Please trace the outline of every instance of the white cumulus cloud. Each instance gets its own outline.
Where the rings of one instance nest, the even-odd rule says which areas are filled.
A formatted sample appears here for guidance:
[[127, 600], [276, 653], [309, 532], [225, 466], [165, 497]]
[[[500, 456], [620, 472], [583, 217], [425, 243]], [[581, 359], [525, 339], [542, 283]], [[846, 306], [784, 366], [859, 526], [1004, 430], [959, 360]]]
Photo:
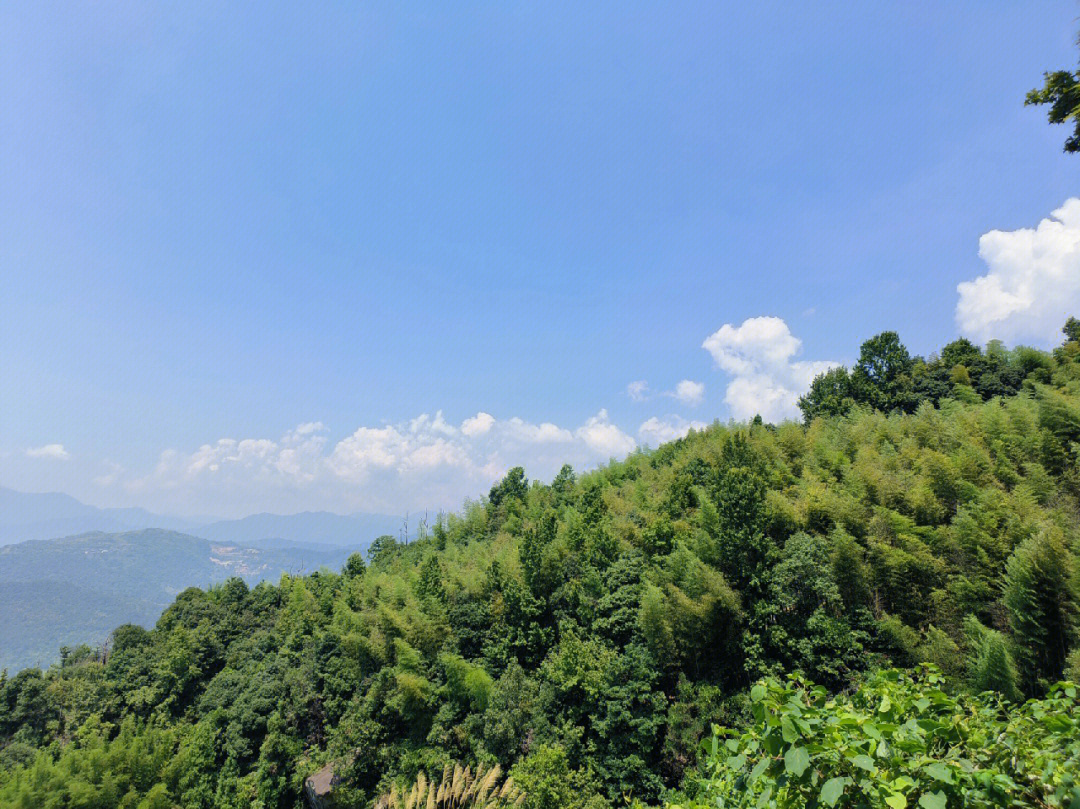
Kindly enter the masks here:
[[530, 423], [514, 416], [499, 426], [499, 434], [504, 441], [519, 445], [538, 444], [555, 444], [572, 442], [574, 437], [571, 431], [548, 422], [537, 424]]
[[956, 321], [961, 332], [981, 342], [996, 338], [1009, 342], [1028, 339], [1047, 344], [1057, 344], [1062, 338], [1060, 329], [1070, 315], [1080, 316], [1080, 198], [1070, 198], [1048, 218], [1042, 220], [1036, 227], [1007, 231], [993, 230], [981, 236], [978, 252], [989, 268], [986, 274], [958, 285], [959, 298], [956, 308]]
[[487, 433], [492, 427], [495, 421], [493, 416], [485, 412], [478, 412], [476, 416], [466, 419], [462, 422], [461, 429], [463, 434], [470, 437]]
[[766, 316], [746, 319], [741, 325], [726, 324], [707, 338], [701, 346], [710, 353], [718, 367], [733, 377], [726, 387], [724, 399], [736, 420], [748, 420], [759, 413], [766, 422], [777, 422], [798, 417], [797, 399], [808, 389], [814, 377], [838, 364], [830, 361], [805, 361], [795, 359], [801, 349], [801, 341], [792, 334], [785, 321], [779, 317]]
[[634, 439], [616, 426], [610, 423], [607, 411], [602, 408], [597, 415], [592, 417], [582, 426], [575, 431], [575, 436], [581, 440], [589, 449], [601, 457], [611, 458], [627, 454], [636, 448], [636, 443]]
[[663, 418], [652, 417], [642, 423], [638, 430], [638, 435], [642, 442], [652, 447], [656, 447], [662, 444], [685, 436], [691, 429], [698, 430], [706, 429], [706, 424], [699, 421], [688, 421], [678, 416], [670, 415]]
[[53, 443], [39, 447], [26, 449], [25, 453], [27, 457], [39, 459], [64, 460], [68, 460], [71, 456], [61, 443]]
[[674, 389], [668, 395], [683, 403], [693, 406], [699, 405], [703, 401], [705, 388], [704, 383], [699, 382], [686, 379], [679, 382]]

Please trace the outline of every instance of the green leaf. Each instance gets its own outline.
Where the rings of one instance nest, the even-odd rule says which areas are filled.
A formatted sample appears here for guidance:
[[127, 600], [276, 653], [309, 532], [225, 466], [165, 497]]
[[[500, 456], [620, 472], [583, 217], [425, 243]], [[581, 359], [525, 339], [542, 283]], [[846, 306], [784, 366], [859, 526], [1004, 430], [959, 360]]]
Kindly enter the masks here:
[[923, 771], [928, 775], [936, 780], [949, 784], [954, 784], [954, 778], [952, 770], [944, 764], [940, 762], [933, 762], [923, 767]]
[[800, 738], [800, 734], [789, 717], [785, 716], [782, 719], [782, 736], [784, 741], [789, 744], [797, 742]]
[[873, 760], [869, 755], [861, 754], [856, 756], [852, 759], [852, 763], [856, 766], [869, 772], [873, 772], [875, 770], [875, 766]]
[[810, 761], [809, 754], [805, 747], [799, 746], [790, 748], [785, 754], [784, 758], [786, 771], [796, 777], [800, 777], [805, 771], [809, 765]]
[[765, 771], [769, 766], [770, 760], [767, 756], [761, 758], [752, 770], [749, 777], [751, 782], [757, 780]]
[[751, 690], [750, 694], [752, 702], [761, 702], [765, 697], [767, 693], [765, 686], [761, 684], [756, 684]]
[[906, 797], [902, 794], [898, 793], [891, 794], [884, 799], [886, 804], [894, 809], [906, 809], [907, 803]]
[[925, 809], [945, 809], [946, 805], [946, 798], [945, 793], [941, 791], [923, 794], [919, 800], [919, 806]]
[[830, 807], [835, 806], [842, 794], [847, 784], [851, 783], [851, 779], [846, 777], [834, 777], [825, 782], [820, 793], [820, 798], [821, 802]]

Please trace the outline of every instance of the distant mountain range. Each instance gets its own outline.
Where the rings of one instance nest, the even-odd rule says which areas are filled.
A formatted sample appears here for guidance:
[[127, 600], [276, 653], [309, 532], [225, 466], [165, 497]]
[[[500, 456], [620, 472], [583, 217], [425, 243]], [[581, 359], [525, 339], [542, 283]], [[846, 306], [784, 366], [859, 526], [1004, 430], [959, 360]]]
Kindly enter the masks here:
[[271, 539], [284, 540], [294, 543], [309, 543], [334, 546], [362, 544], [366, 546], [379, 535], [390, 534], [396, 537], [402, 524], [402, 518], [377, 514], [340, 515], [327, 512], [304, 512], [290, 515], [257, 514], [239, 519], [220, 521], [192, 528], [188, 533], [215, 541], [236, 543], [249, 545]]
[[139, 508], [103, 509], [88, 505], [62, 493], [26, 493], [0, 487], [0, 546], [19, 542], [48, 539], [96, 531], [113, 533], [152, 528], [177, 531], [215, 541], [250, 545], [263, 540], [278, 539], [293, 542], [346, 546], [369, 542], [381, 534], [397, 535], [402, 522], [400, 517], [378, 514], [339, 515], [327, 512], [306, 512], [289, 515], [259, 514], [232, 520], [202, 521], [158, 515]]
[[32, 665], [46, 666], [58, 659], [60, 645], [100, 644], [116, 626], [127, 622], [151, 626], [180, 591], [191, 586], [206, 587], [236, 575], [252, 584], [288, 573], [309, 573], [322, 567], [339, 569], [351, 551], [364, 551], [379, 534], [398, 535], [401, 518], [377, 514], [338, 515], [326, 512], [307, 512], [289, 515], [259, 514], [232, 520], [201, 521], [162, 516], [138, 508], [100, 509], [61, 493], [23, 493], [0, 486], [0, 667], [14, 671]]
[[121, 533], [91, 533], [63, 538], [29, 541], [0, 547], [0, 668], [15, 671], [31, 665], [47, 665], [58, 660], [60, 646], [103, 642], [116, 626], [129, 622], [151, 627], [177, 594], [191, 585], [205, 588], [235, 575], [252, 584], [265, 579], [277, 580], [282, 573], [303, 574], [325, 567], [338, 570], [351, 552], [365, 550], [372, 538], [358, 539], [351, 545], [328, 546], [269, 539], [257, 548], [214, 541], [171, 531], [145, 529]]
[[0, 545], [65, 536], [92, 531], [117, 532], [151, 527], [169, 530], [187, 530], [195, 526], [191, 521], [157, 515], [139, 508], [101, 509], [83, 503], [68, 495], [60, 493], [26, 493], [0, 487]]

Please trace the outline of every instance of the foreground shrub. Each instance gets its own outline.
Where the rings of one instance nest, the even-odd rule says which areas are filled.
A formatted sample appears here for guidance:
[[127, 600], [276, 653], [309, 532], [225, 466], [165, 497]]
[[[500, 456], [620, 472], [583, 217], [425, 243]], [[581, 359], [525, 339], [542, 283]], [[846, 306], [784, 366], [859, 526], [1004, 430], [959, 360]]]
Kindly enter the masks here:
[[706, 746], [705, 763], [693, 807], [876, 807], [938, 809], [961, 807], [1080, 806], [1080, 701], [1073, 683], [1057, 683], [1046, 698], [1012, 706], [991, 692], [973, 696], [953, 696], [943, 691], [943, 679], [934, 667], [925, 666], [915, 675], [896, 670], [881, 671], [848, 696], [830, 697], [825, 689], [793, 678], [786, 684], [769, 679], [751, 689], [753, 724], [742, 733], [716, 727]]

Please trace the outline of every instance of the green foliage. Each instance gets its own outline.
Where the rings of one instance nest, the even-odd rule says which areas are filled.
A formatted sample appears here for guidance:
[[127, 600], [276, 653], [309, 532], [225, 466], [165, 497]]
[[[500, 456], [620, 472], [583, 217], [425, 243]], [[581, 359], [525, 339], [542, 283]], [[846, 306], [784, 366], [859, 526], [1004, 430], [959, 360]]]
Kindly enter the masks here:
[[1030, 90], [1026, 97], [1024, 105], [1049, 105], [1048, 118], [1050, 124], [1067, 124], [1071, 121], [1074, 125], [1074, 132], [1065, 140], [1064, 152], [1080, 152], [1080, 74], [1067, 71], [1056, 71], [1044, 73], [1044, 87]]
[[816, 418], [848, 415], [857, 406], [888, 412], [896, 411], [914, 413], [922, 403], [938, 405], [947, 400], [976, 403], [997, 397], [1015, 395], [1027, 380], [1043, 383], [1048, 381], [1046, 356], [1022, 347], [1010, 352], [993, 342], [984, 350], [962, 338], [945, 346], [937, 357], [912, 357], [895, 332], [884, 332], [863, 343], [858, 361], [850, 372], [844, 367], [831, 368], [814, 379], [809, 390], [798, 402], [806, 423]]
[[799, 399], [798, 404], [807, 422], [819, 417], [847, 415], [855, 405], [856, 395], [851, 377], [846, 368], [839, 366], [825, 372], [814, 379], [808, 392]]
[[528, 488], [528, 484], [523, 467], [513, 467], [502, 480], [491, 488], [488, 499], [491, 506], [497, 509], [504, 503], [508, 503], [512, 501], [521, 501], [525, 498]]
[[697, 795], [690, 806], [731, 807], [875, 807], [939, 809], [946, 807], [1075, 806], [1080, 799], [1080, 704], [1074, 684], [1058, 683], [1047, 697], [1012, 709], [989, 694], [956, 698], [945, 691], [943, 678], [930, 666], [913, 677], [897, 670], [880, 671], [848, 696], [831, 697], [826, 689], [793, 678], [787, 684], [768, 679], [751, 689], [753, 722], [745, 731], [717, 728], [706, 744], [707, 754]]
[[639, 624], [640, 630], [655, 659], [679, 670], [686, 669], [699, 674], [712, 658], [714, 662], [722, 658], [715, 655], [730, 650], [741, 618], [739, 595], [730, 588], [722, 574], [704, 563], [681, 544], [663, 560], [663, 566], [654, 572], [652, 583], [646, 584], [642, 591]]
[[38, 752], [28, 765], [16, 769], [9, 778], [0, 781], [0, 805], [14, 809], [34, 809], [51, 806], [108, 807], [147, 807], [170, 806], [168, 783], [172, 780], [171, 764], [177, 747], [177, 732], [143, 725], [129, 719], [113, 734], [110, 728], [95, 720], [90, 720], [78, 729], [73, 739], [56, 758], [44, 751]]
[[362, 554], [354, 551], [347, 559], [343, 571], [345, 575], [353, 577], [362, 576], [366, 569], [366, 566]]
[[[797, 669], [833, 687], [841, 686], [860, 666], [869, 637], [866, 633], [852, 626], [844, 613], [844, 605], [830, 558], [830, 544], [827, 539], [800, 532], [788, 539], [775, 566], [769, 571], [769, 596], [756, 612], [754, 625], [760, 627], [765, 657], [773, 662], [772, 667], [788, 671]], [[758, 667], [765, 670], [771, 667], [766, 664]]]
[[1010, 624], [1020, 656], [1024, 659], [1028, 693], [1035, 693], [1039, 679], [1055, 679], [1060, 676], [1076, 633], [1077, 597], [1072, 559], [1066, 548], [1060, 529], [1050, 528], [1020, 545], [1008, 560], [1003, 601], [1008, 611]]
[[969, 677], [971, 686], [975, 692], [997, 692], [1007, 699], [1015, 701], [1020, 700], [1019, 681], [1019, 674], [1007, 640], [1002, 633], [985, 627], [974, 616], [968, 616], [965, 620], [965, 626], [968, 636], [968, 644], [972, 651], [969, 661]]
[[901, 343], [897, 332], [887, 331], [879, 334], [862, 344], [859, 359], [852, 372], [852, 387], [858, 397], [873, 407], [887, 412], [898, 409], [910, 413], [916, 403], [913, 387], [912, 374], [914, 363], [906, 347]]
[[524, 808], [529, 809], [599, 809], [606, 805], [596, 791], [594, 779], [591, 773], [581, 770], [572, 770], [565, 749], [559, 745], [542, 745], [517, 764], [512, 771], [512, 777], [525, 795]]
[[1062, 329], [1062, 333], [1066, 335], [1066, 342], [1076, 342], [1080, 341], [1080, 320], [1070, 315]]
[[439, 659], [446, 674], [448, 695], [452, 698], [469, 706], [474, 710], [482, 712], [488, 705], [494, 685], [492, 678], [482, 666], [472, 664], [458, 656], [450, 653], [443, 653]]
[[399, 549], [397, 540], [392, 536], [387, 534], [377, 537], [369, 547], [367, 553], [373, 565], [386, 564], [397, 555]]

